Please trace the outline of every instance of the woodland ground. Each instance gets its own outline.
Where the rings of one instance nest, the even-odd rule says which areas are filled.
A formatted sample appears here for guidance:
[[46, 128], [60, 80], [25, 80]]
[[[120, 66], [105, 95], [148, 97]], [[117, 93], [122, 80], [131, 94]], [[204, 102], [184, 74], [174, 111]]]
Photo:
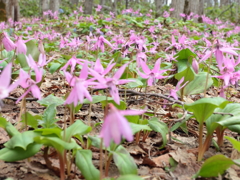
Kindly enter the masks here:
[[[198, 132], [198, 124], [194, 119], [190, 119], [187, 123], [185, 131], [179, 128], [169, 134], [167, 145], [163, 149], [159, 149], [162, 143], [162, 139], [160, 133], [151, 132], [146, 140], [140, 139], [140, 142], [126, 143], [124, 145], [134, 159], [138, 167], [138, 174], [145, 179], [150, 180], [158, 180], [162, 179], [169, 180], [186, 180], [191, 179], [191, 176], [197, 172], [201, 166], [203, 162], [197, 162]], [[0, 180], [10, 177], [19, 180], [55, 180], [59, 179], [59, 162], [55, 151], [51, 148], [50, 158], [53, 167], [50, 170], [46, 165], [42, 155], [43, 149], [36, 155], [28, 159], [11, 163], [0, 161]], [[171, 127], [174, 123], [171, 119], [177, 119], [177, 113], [183, 111], [177, 107], [173, 108], [170, 106], [163, 110], [159, 104], [164, 101], [158, 97], [152, 96], [146, 99], [144, 93], [138, 95], [127, 93], [127, 104], [129, 108], [136, 108], [142, 105], [147, 105], [149, 111], [152, 110], [154, 114]], [[51, 94], [61, 97], [69, 90], [69, 86], [61, 73], [57, 72], [53, 74], [47, 73], [41, 87], [42, 96], [46, 97]], [[24, 90], [18, 87], [11, 93], [10, 98], [4, 99], [4, 105], [1, 111], [2, 115], [13, 124], [19, 122], [20, 107], [20, 103], [16, 105], [15, 102], [18, 97], [23, 94]], [[92, 111], [89, 116], [88, 111], [89, 105], [85, 104], [78, 113], [75, 114], [75, 119], [80, 119], [87, 123], [90, 115], [92, 125], [102, 120], [104, 115], [100, 104], [92, 104]], [[234, 159], [240, 158], [240, 154], [235, 150], [229, 142], [225, 139], [224, 145], [218, 152], [212, 144], [204, 156], [204, 160], [218, 153], [223, 154]], [[147, 93], [167, 94], [169, 86], [175, 86], [176, 84], [173, 80], [166, 83], [160, 80], [156, 85], [148, 88]], [[31, 95], [29, 94], [25, 110], [33, 115], [43, 113], [45, 107], [39, 105]], [[232, 166], [224, 175], [217, 178], [197, 178], [200, 179], [214, 179], [218, 180], [225, 179], [240, 180], [240, 167]], [[69, 125], [69, 116], [64, 107], [58, 105], [57, 110], [58, 125], [63, 128], [64, 121], [65, 116]], [[240, 103], [240, 94], [239, 89], [232, 87], [227, 90], [231, 93], [228, 100]], [[9, 140], [7, 133], [2, 129], [0, 129], [0, 148], [3, 148], [5, 143]], [[99, 169], [99, 149], [92, 147], [94, 165]], [[78, 169], [73, 166], [70, 179], [84, 179]], [[112, 163], [109, 170], [109, 177], [118, 177], [119, 173], [117, 167]], [[208, 97], [216, 96], [219, 90], [212, 86], [207, 92]], [[184, 101], [194, 101], [202, 97], [202, 94], [188, 96]], [[238, 134], [227, 130], [224, 135], [235, 137], [239, 136]], [[100, 127], [95, 127], [90, 134], [95, 135], [99, 134]], [[49, 56], [53, 55], [58, 56], [57, 52], [49, 52]], [[204, 129], [204, 135], [206, 135], [206, 129]], [[124, 93], [120, 93], [124, 98]], [[70, 53], [66, 51], [65, 54]]]

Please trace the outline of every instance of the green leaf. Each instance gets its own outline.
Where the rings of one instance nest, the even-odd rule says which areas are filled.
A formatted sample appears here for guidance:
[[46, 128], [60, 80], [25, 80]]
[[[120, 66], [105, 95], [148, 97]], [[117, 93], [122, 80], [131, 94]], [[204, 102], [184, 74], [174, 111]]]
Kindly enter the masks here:
[[186, 68], [178, 73], [176, 73], [174, 77], [178, 80], [179, 80], [183, 77], [185, 77], [184, 80], [184, 82], [188, 82], [186, 81], [192, 82], [190, 81], [194, 80], [195, 76], [195, 74], [192, 68], [190, 67], [186, 67]]
[[92, 152], [89, 150], [78, 150], [76, 153], [76, 164], [79, 169], [83, 175], [86, 180], [96, 180], [100, 179], [100, 173], [93, 164], [92, 161]]
[[195, 78], [195, 74], [192, 68], [192, 59], [196, 57], [196, 54], [195, 54], [187, 48], [186, 48], [177, 53], [175, 56], [177, 60], [176, 64], [177, 64], [178, 69], [178, 73], [174, 75], [177, 80], [179, 80], [183, 77], [185, 77], [184, 82], [189, 81], [189, 82], [193, 80]]
[[225, 136], [225, 138], [229, 140], [232, 144], [235, 149], [240, 152], [240, 142], [235, 139], [231, 137]]
[[131, 80], [135, 80], [132, 82], [130, 82], [125, 85], [126, 88], [129, 89], [133, 88], [142, 87], [143, 85], [143, 84], [139, 79], [133, 78], [128, 78]]
[[45, 136], [49, 135], [56, 136], [60, 138], [63, 137], [61, 135], [62, 129], [58, 128], [60, 127], [57, 127], [53, 128], [46, 128], [33, 130], [36, 132], [41, 132], [41, 135]]
[[162, 146], [160, 148], [166, 147], [165, 146], [167, 142], [168, 127], [165, 123], [158, 120], [158, 118], [154, 117], [152, 118], [148, 121], [150, 128], [156, 132], [159, 132], [161, 134], [163, 142]]
[[135, 175], [125, 175], [124, 176], [120, 176], [120, 177], [116, 179], [118, 180], [142, 180], [144, 179], [139, 176]]
[[0, 117], [0, 127], [4, 129], [5, 129], [8, 123], [6, 119], [2, 117]]
[[[75, 122], [66, 129], [65, 136], [65, 140], [68, 141], [73, 137], [71, 136], [77, 135], [75, 134], [82, 135], [86, 134], [92, 130], [93, 129], [89, 126], [85, 125], [82, 121], [78, 120], [75, 121]], [[62, 133], [62, 137], [64, 133], [64, 132], [63, 130]]]
[[203, 98], [198, 100], [193, 103], [184, 105], [185, 109], [189, 111], [194, 113], [194, 115], [199, 123], [202, 123], [208, 119], [212, 114], [215, 109], [215, 108], [219, 107], [220, 108], [224, 108], [229, 102], [224, 99], [224, 98], [219, 97], [216, 97], [212, 98]]
[[68, 143], [57, 137], [46, 137], [38, 136], [34, 138], [34, 141], [40, 144], [43, 144], [47, 146], [51, 146], [55, 148], [56, 150], [57, 151], [61, 153], [62, 154], [65, 149], [68, 150], [69, 150], [73, 149], [78, 146], [77, 145], [75, 141], [72, 141]]
[[[29, 41], [26, 43], [25, 43], [27, 47], [27, 55], [31, 54], [34, 60], [37, 61], [38, 61], [38, 60], [40, 53], [38, 49], [38, 45], [37, 47], [35, 40], [31, 40]], [[28, 67], [28, 63], [27, 63], [25, 55], [21, 54], [20, 54], [18, 55], [17, 56], [17, 60], [20, 64], [22, 68], [27, 67]]]
[[21, 118], [23, 123], [28, 125], [34, 128], [35, 129], [39, 128], [38, 127], [38, 121], [36, 117], [32, 115], [28, 112], [24, 113], [26, 114], [22, 114]]
[[49, 64], [49, 72], [52, 74], [58, 70], [61, 66], [63, 64], [53, 62]]
[[19, 134], [21, 133], [9, 122], [4, 118], [2, 117], [0, 117], [0, 127], [4, 129], [5, 129], [5, 130], [11, 138], [13, 136]]
[[132, 130], [133, 134], [134, 134], [142, 130], [146, 130], [151, 131], [153, 130], [147, 125], [144, 125], [140, 124], [130, 123], [130, 126]]
[[57, 97], [51, 94], [45, 98], [42, 99], [37, 101], [40, 105], [48, 107], [46, 106], [48, 106], [52, 104], [55, 104], [57, 106], [64, 104], [64, 102], [65, 102], [63, 98]]
[[[225, 108], [221, 109], [222, 108], [216, 108], [214, 112], [228, 113], [233, 115], [233, 118], [236, 119], [232, 121], [230, 115], [212, 114], [206, 121], [206, 125], [208, 133], [212, 134], [217, 127], [223, 125], [228, 128], [234, 128], [233, 125], [237, 125], [235, 127], [236, 129], [238, 125], [240, 129], [240, 124], [238, 119], [240, 118], [240, 104], [238, 103], [230, 103], [232, 104], [227, 104]], [[224, 125], [228, 125], [229, 126], [226, 126]], [[230, 123], [232, 124], [229, 124]]]
[[120, 145], [113, 153], [113, 159], [120, 172], [121, 175], [133, 174], [137, 174], [137, 167], [133, 159], [128, 152], [124, 147]]
[[199, 176], [204, 177], [216, 177], [220, 174], [223, 174], [225, 170], [229, 168], [230, 166], [234, 164], [233, 160], [224, 156], [224, 155], [219, 154], [211, 157], [205, 161], [200, 170], [196, 175], [195, 177]]
[[[205, 72], [199, 72], [192, 81], [187, 84], [184, 88], [184, 92], [183, 95], [187, 95], [198, 94], [204, 92], [205, 88], [206, 80], [207, 77], [207, 73]], [[213, 81], [211, 77], [209, 75], [207, 89], [213, 84]]]
[[5, 128], [6, 131], [10, 137], [12, 137], [16, 135], [19, 135], [21, 133], [9, 122], [8, 122]]
[[41, 125], [45, 128], [49, 128], [56, 127], [55, 121], [56, 122], [57, 120], [55, 119], [56, 115], [56, 104], [50, 104], [44, 112], [42, 118], [42, 122], [41, 120], [42, 124]]
[[13, 149], [5, 148], [1, 149], [0, 152], [0, 159], [7, 162], [12, 162], [22, 160], [30, 157], [34, 155], [39, 151], [42, 146], [41, 144], [31, 143], [33, 144], [28, 145], [26, 150], [22, 149], [24, 148], [17, 147]]
[[4, 144], [5, 146], [6, 147], [10, 149], [15, 149], [13, 148], [19, 147], [25, 150], [26, 150], [28, 145], [34, 142], [34, 137], [38, 136], [39, 134], [35, 132], [31, 131], [25, 131], [25, 132], [18, 134], [12, 137], [9, 141]]

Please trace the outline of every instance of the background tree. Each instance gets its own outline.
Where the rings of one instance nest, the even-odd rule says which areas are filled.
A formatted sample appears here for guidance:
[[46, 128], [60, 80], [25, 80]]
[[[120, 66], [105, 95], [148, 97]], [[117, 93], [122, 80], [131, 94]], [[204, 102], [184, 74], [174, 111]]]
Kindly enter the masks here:
[[4, 19], [7, 20], [9, 18], [13, 19], [15, 21], [19, 21], [20, 17], [20, 10], [18, 0], [0, 0], [1, 6], [0, 5], [2, 16], [6, 18], [2, 18], [4, 21]]
[[50, 2], [49, 6], [50, 10], [54, 13], [54, 12], [58, 12], [60, 5], [60, 0], [50, 0], [49, 4]]
[[156, 18], [160, 16], [161, 14], [161, 9], [165, 2], [164, 1], [166, 0], [155, 0], [155, 16]]
[[93, 2], [94, 4], [93, 0], [85, 0], [84, 3], [84, 14], [92, 14]]
[[171, 5], [172, 8], [174, 8], [174, 11], [171, 12], [171, 16], [177, 19], [180, 19], [180, 14], [184, 12], [185, 2], [185, 0], [172, 0]]

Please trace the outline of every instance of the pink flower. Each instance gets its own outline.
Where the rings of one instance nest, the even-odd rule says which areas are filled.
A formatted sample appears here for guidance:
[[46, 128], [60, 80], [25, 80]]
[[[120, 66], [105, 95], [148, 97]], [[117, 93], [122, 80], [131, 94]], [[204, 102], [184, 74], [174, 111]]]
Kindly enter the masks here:
[[168, 18], [170, 15], [166, 10], [163, 14], [164, 19], [165, 18]]
[[100, 12], [102, 8], [101, 4], [100, 6], [99, 4], [96, 9], [97, 12]]
[[15, 49], [16, 46], [12, 40], [11, 40], [6, 32], [3, 32], [3, 34], [2, 43], [4, 47], [7, 51], [11, 51], [11, 50]]
[[18, 81], [13, 84], [10, 85], [11, 79], [11, 71], [12, 65], [10, 62], [4, 69], [0, 75], [0, 100], [5, 98], [8, 97], [9, 93], [19, 85]]
[[26, 43], [22, 38], [20, 35], [15, 43], [16, 47], [16, 53], [18, 54], [22, 54], [26, 55], [27, 51], [27, 47], [25, 43]]
[[156, 79], [161, 79], [166, 77], [167, 76], [162, 76], [162, 73], [166, 72], [168, 70], [160, 70], [161, 59], [158, 59], [155, 64], [154, 68], [151, 71], [148, 66], [144, 61], [140, 60], [140, 64], [144, 73], [143, 73], [139, 71], [138, 72], [141, 77], [145, 79], [148, 79], [148, 86], [151, 86], [155, 84], [156, 83]]
[[192, 67], [196, 74], [198, 74], [199, 66], [199, 65], [196, 59], [194, 58], [192, 62]]
[[185, 86], [188, 82], [188, 81], [184, 83], [180, 88], [180, 85], [184, 82], [184, 78], [183, 76], [177, 84], [175, 88], [176, 89], [171, 89], [170, 92], [170, 96], [171, 96], [176, 100], [178, 100], [178, 97], [177, 92]]
[[104, 45], [105, 43], [112, 48], [112, 44], [106, 39], [102, 36], [101, 36], [99, 37], [98, 37], [97, 41], [94, 46], [93, 49], [94, 50], [100, 49], [103, 53], [105, 50], [105, 46]]
[[36, 98], [41, 99], [41, 93], [39, 88], [37, 84], [42, 80], [43, 69], [39, 69], [39, 68], [35, 66], [34, 68], [35, 72], [35, 80], [31, 79], [31, 77], [28, 73], [21, 69], [20, 70], [20, 84], [23, 88], [28, 89], [21, 95], [16, 102], [17, 103], [31, 91], [33, 96]]
[[109, 111], [104, 121], [103, 126], [100, 132], [100, 137], [103, 138], [104, 143], [105, 147], [107, 147], [111, 144], [110, 143], [112, 139], [116, 144], [119, 144], [121, 142], [121, 138], [122, 136], [128, 140], [129, 141], [133, 141], [133, 133], [129, 124], [127, 120], [124, 116], [125, 115], [140, 115], [144, 113], [146, 111], [128, 110], [118, 110], [113, 104], [109, 104]]
[[92, 101], [92, 98], [90, 94], [87, 89], [88, 85], [97, 84], [94, 82], [89, 82], [87, 81], [88, 73], [88, 64], [86, 61], [83, 66], [80, 74], [79, 77], [72, 76], [70, 73], [66, 72], [64, 72], [67, 80], [71, 87], [72, 85], [73, 87], [73, 88], [66, 100], [64, 104], [69, 104], [73, 103], [75, 107], [76, 106], [78, 105], [78, 102], [83, 103], [84, 97], [85, 97], [90, 101]]
[[125, 64], [120, 68], [118, 70], [112, 78], [107, 77], [105, 78], [95, 71], [90, 69], [91, 74], [98, 80], [100, 84], [99, 84], [93, 88], [101, 88], [105, 89], [106, 88], [110, 88], [109, 92], [112, 97], [117, 104], [120, 104], [120, 99], [117, 87], [117, 85], [125, 84], [129, 82], [131, 82], [134, 80], [120, 79], [125, 69], [128, 64]]

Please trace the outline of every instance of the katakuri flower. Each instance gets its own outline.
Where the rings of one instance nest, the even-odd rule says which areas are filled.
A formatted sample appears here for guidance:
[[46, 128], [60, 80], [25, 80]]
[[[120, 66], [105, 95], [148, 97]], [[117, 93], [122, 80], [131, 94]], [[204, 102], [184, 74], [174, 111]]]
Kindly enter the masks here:
[[155, 84], [157, 79], [162, 79], [168, 77], [166, 76], [162, 76], [163, 73], [169, 70], [160, 70], [161, 59], [158, 59], [155, 64], [154, 68], [151, 71], [148, 66], [144, 61], [140, 60], [140, 64], [144, 73], [143, 73], [139, 71], [138, 72], [141, 77], [145, 79], [148, 79], [147, 84], [148, 82], [148, 86], [156, 85]]
[[18, 86], [19, 82], [18, 84], [19, 81], [16, 82], [10, 85], [11, 81], [11, 71], [12, 65], [10, 62], [4, 69], [1, 73], [0, 76], [0, 100], [5, 98], [8, 97], [9, 93]]
[[6, 51], [10, 51], [14, 49], [15, 49], [16, 46], [14, 42], [11, 40], [6, 32], [3, 32], [2, 37], [3, 35], [3, 37], [0, 43], [2, 43], [4, 47], [6, 50]]
[[100, 137], [103, 138], [104, 146], [107, 147], [110, 145], [111, 140], [112, 140], [117, 144], [119, 144], [121, 142], [121, 138], [122, 136], [129, 141], [133, 141], [133, 133], [131, 129], [130, 125], [127, 120], [124, 116], [127, 115], [140, 115], [144, 113], [146, 111], [142, 110], [118, 110], [113, 104], [109, 104], [109, 111], [106, 116], [104, 120], [104, 122], [102, 128], [100, 132]]
[[108, 77], [105, 78], [102, 76], [97, 72], [91, 69], [90, 70], [91, 74], [99, 81], [99, 84], [93, 87], [96, 88], [104, 88], [102, 89], [108, 88], [110, 89], [109, 92], [112, 97], [117, 104], [120, 104], [120, 99], [118, 91], [117, 85], [125, 84], [129, 82], [132, 82], [133, 80], [124, 79], [120, 79], [125, 69], [128, 64], [125, 64], [120, 68], [118, 70], [112, 78]]

